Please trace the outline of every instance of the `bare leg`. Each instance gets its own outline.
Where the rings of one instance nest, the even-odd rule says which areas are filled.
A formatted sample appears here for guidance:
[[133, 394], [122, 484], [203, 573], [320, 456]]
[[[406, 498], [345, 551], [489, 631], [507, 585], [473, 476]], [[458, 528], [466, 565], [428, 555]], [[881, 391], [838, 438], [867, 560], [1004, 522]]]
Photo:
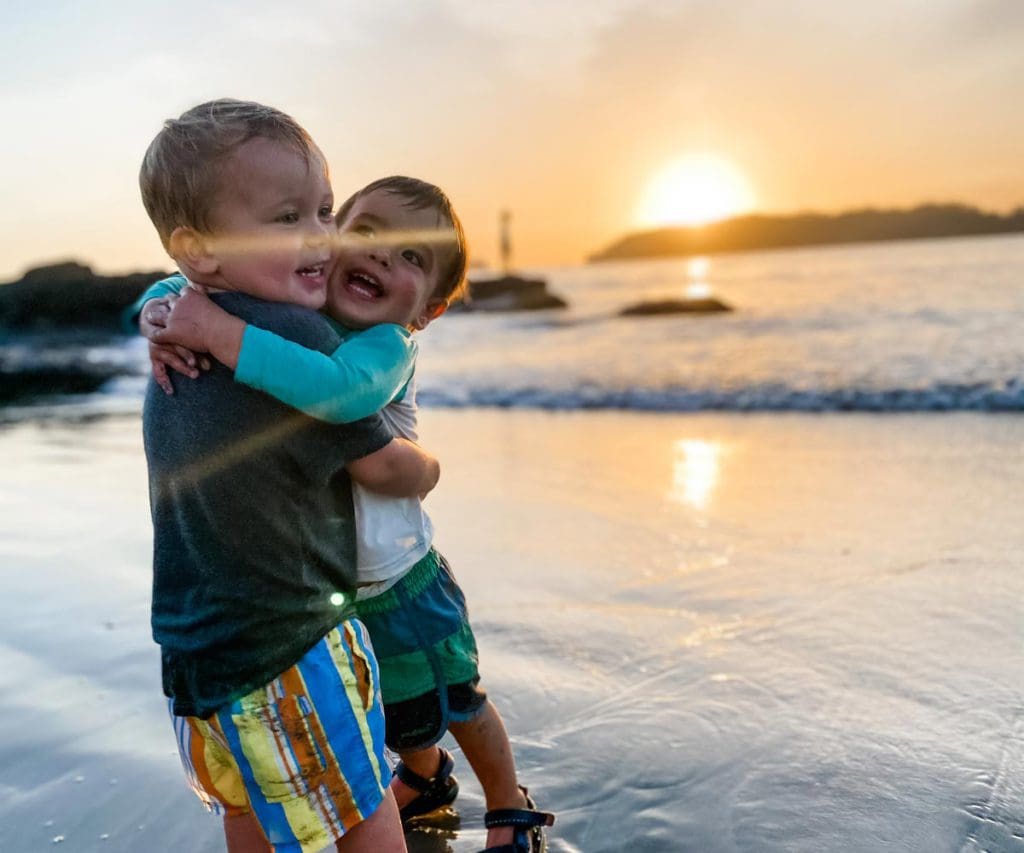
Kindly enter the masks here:
[[[345, 853], [405, 853], [406, 847], [397, 807], [393, 796], [388, 790], [383, 801], [373, 814], [355, 827], [336, 843], [336, 849]], [[224, 818], [225, 837], [229, 853], [271, 853], [272, 849], [254, 817], [249, 814]]]
[[[527, 808], [526, 799], [518, 787], [515, 764], [510, 743], [502, 720], [495, 706], [488, 699], [481, 712], [469, 722], [450, 723], [450, 730], [464, 753], [480, 783], [485, 795], [487, 810], [507, 808]], [[498, 846], [512, 843], [513, 827], [497, 827], [487, 831], [487, 847]]]
[[399, 815], [399, 810], [390, 788], [385, 794], [385, 798], [373, 814], [355, 827], [336, 843], [336, 849], [345, 853], [406, 853], [407, 849]]
[[254, 816], [250, 813], [242, 815], [227, 816], [223, 818], [224, 832], [228, 853], [271, 853], [271, 847]]

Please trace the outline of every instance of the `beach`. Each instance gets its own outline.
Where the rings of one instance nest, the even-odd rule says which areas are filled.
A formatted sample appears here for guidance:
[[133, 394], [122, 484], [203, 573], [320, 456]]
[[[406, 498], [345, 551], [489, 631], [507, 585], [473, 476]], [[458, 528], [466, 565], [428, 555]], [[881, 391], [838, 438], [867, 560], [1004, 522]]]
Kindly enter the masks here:
[[[180, 757], [170, 708], [221, 711], [228, 750], [271, 805], [260, 825], [281, 821], [309, 845], [313, 824], [353, 827], [375, 807], [380, 756], [363, 753], [386, 733], [358, 702], [388, 695], [393, 743], [429, 728], [415, 717], [416, 643], [442, 649], [429, 663], [464, 683], [469, 631], [448, 632], [449, 594], [420, 571], [380, 602], [418, 601], [416, 619], [369, 626], [392, 685], [373, 684], [370, 653], [336, 676], [327, 658], [291, 679], [289, 666], [358, 601], [354, 561], [374, 583], [431, 542], [465, 594], [484, 689], [504, 719], [522, 784], [538, 811], [555, 813], [543, 853], [1024, 853], [1024, 109], [1024, 0], [826, 3], [581, 2], [518, 5], [470, 2], [229, 4], [10, 4], [4, 17], [4, 227], [0, 231], [0, 853], [225, 853], [222, 818], [206, 813], [188, 776], [240, 803], [239, 787], [217, 774], [218, 747]], [[440, 460], [441, 478], [423, 506], [382, 507], [356, 498], [359, 528], [347, 526], [348, 484], [330, 458], [387, 438], [379, 429], [412, 436]], [[487, 800], [459, 744], [445, 733], [460, 788], [451, 810], [404, 830], [409, 853], [485, 853]], [[463, 738], [496, 807], [510, 805], [505, 743], [488, 724]], [[142, 418], [176, 447], [151, 450], [159, 523], [158, 648], [152, 626], [154, 544]], [[228, 700], [278, 673], [264, 727]], [[393, 457], [355, 468], [362, 481], [400, 491]], [[347, 683], [353, 701], [333, 704], [334, 683]], [[362, 743], [330, 737], [333, 720]], [[327, 420], [375, 419], [346, 431]]]
[[[422, 440], [442, 461], [442, 481], [428, 501], [438, 540], [467, 593], [481, 651], [483, 680], [507, 721], [524, 783], [559, 820], [550, 834], [552, 851], [1024, 851], [1024, 690], [1020, 676], [1024, 582], [1017, 566], [1024, 543], [1018, 484], [1024, 476], [1024, 420], [997, 414], [659, 414], [636, 412], [552, 412], [468, 408], [422, 412]], [[158, 656], [148, 627], [151, 533], [138, 417], [122, 415], [83, 420], [40, 417], [0, 427], [0, 564], [3, 570], [0, 718], [3, 850], [221, 850], [220, 827], [186, 790], [159, 686]], [[413, 851], [473, 851], [483, 848], [481, 791], [451, 742], [462, 788], [457, 828], [408, 835]]]

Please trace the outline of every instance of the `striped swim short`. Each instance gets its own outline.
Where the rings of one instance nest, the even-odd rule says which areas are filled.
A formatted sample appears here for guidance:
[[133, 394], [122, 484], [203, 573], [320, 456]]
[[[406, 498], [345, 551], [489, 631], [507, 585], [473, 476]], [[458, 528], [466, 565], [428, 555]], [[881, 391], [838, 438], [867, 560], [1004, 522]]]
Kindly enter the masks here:
[[270, 683], [225, 706], [208, 719], [173, 716], [179, 751], [190, 786], [211, 813], [228, 816], [252, 813], [277, 853], [312, 853], [330, 845], [375, 811], [382, 800], [392, 774], [384, 756], [384, 722], [377, 665], [366, 629], [357, 619], [350, 619], [328, 633], [301, 660]]

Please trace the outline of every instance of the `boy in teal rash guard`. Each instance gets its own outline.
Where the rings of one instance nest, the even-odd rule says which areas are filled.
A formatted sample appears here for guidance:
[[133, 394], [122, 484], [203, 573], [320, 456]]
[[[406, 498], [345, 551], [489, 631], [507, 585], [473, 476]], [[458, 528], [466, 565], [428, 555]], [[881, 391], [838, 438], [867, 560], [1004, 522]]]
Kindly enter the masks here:
[[[174, 345], [208, 353], [236, 371], [235, 380], [268, 392], [284, 402], [323, 420], [342, 421], [384, 407], [380, 414], [396, 434], [415, 440], [415, 384], [412, 377], [416, 348], [410, 334], [440, 316], [463, 283], [467, 261], [461, 227], [448, 199], [437, 187], [409, 178], [387, 178], [369, 185], [346, 202], [335, 217], [341, 233], [329, 280], [327, 310], [334, 319], [354, 329], [330, 358], [242, 324], [189, 288], [168, 312], [166, 305], [145, 303], [181, 290], [183, 278], [160, 281], [139, 300], [142, 327], [156, 347]], [[355, 486], [358, 574], [362, 587], [356, 604], [380, 660], [388, 744], [402, 757], [392, 786], [406, 821], [453, 801], [458, 791], [449, 754], [435, 744], [449, 726], [480, 780], [487, 799], [488, 850], [536, 851], [543, 848], [542, 826], [553, 822], [553, 816], [537, 811], [525, 790], [518, 786], [511, 749], [500, 715], [478, 685], [476, 646], [466, 615], [464, 598], [444, 558], [431, 547], [433, 529], [418, 500], [386, 498]], [[161, 363], [178, 368], [181, 351]]]

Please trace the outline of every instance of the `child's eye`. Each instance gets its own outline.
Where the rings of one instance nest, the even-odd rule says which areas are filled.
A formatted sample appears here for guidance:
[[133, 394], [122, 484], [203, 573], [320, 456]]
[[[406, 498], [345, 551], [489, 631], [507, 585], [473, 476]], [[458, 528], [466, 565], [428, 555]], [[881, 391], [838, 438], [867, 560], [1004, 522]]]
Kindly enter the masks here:
[[404, 259], [418, 267], [423, 268], [423, 257], [415, 250], [408, 249], [403, 251], [402, 256]]
[[319, 217], [323, 220], [326, 221], [330, 220], [333, 221], [333, 212], [331, 206], [323, 205], [318, 212]]
[[364, 224], [354, 226], [351, 230], [355, 233], [365, 237], [373, 237], [375, 233], [372, 227]]
[[296, 224], [299, 220], [298, 212], [293, 211], [289, 211], [278, 216], [276, 221], [286, 224]]

